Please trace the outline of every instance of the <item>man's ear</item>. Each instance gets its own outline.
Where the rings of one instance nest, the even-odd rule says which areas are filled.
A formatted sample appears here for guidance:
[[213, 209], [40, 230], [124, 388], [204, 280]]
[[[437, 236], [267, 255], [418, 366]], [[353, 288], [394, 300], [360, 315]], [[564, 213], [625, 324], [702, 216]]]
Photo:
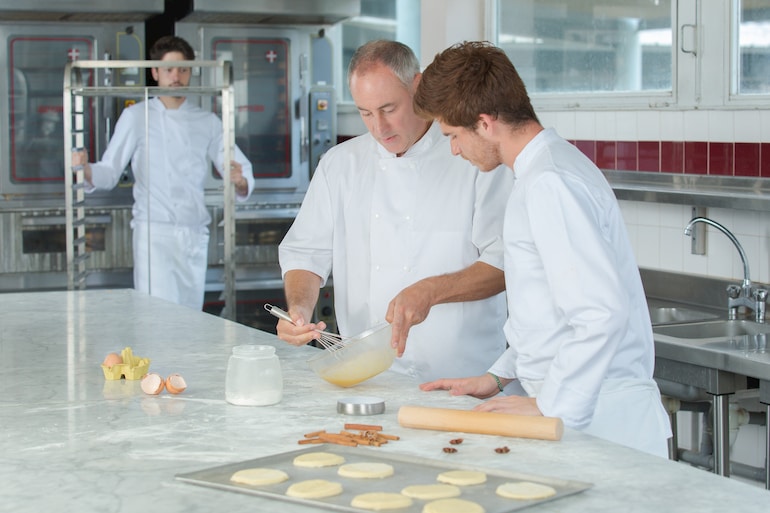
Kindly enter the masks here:
[[421, 79], [422, 75], [421, 73], [417, 73], [414, 77], [412, 81], [410, 91], [409, 91], [411, 95], [414, 95], [416, 92]]
[[158, 68], [151, 68], [151, 73], [153, 78], [157, 83], [158, 81]]
[[479, 114], [479, 120], [478, 118], [477, 128], [482, 131], [487, 133], [493, 129], [493, 125], [495, 121], [495, 118], [487, 114]]

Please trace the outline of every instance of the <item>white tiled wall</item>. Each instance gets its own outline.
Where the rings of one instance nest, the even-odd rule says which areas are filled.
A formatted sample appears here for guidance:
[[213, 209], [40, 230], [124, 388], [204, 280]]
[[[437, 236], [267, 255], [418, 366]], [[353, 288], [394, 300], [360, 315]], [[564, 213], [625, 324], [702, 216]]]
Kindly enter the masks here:
[[754, 110], [715, 110], [659, 111], [648, 110], [636, 111], [538, 111], [538, 116], [542, 124], [547, 127], [555, 127], [559, 134], [566, 139], [598, 140], [665, 141], [742, 142], [770, 142], [770, 109]]
[[[739, 282], [743, 277], [743, 267], [738, 251], [728, 238], [712, 227], [706, 227], [706, 255], [692, 255], [691, 250], [691, 239], [682, 232], [691, 217], [691, 206], [674, 205], [639, 202], [621, 201], [620, 203], [631, 241], [640, 267], [690, 274], [694, 274], [735, 280]], [[734, 234], [743, 248], [748, 260], [752, 281], [770, 284], [770, 211], [764, 212], [712, 208], [707, 210], [707, 216], [723, 225]]]

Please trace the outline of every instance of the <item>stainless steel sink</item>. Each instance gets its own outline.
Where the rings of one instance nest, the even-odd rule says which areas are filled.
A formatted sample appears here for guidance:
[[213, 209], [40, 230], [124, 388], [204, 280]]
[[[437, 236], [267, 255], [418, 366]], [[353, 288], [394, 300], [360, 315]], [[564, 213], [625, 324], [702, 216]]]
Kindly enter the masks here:
[[744, 320], [714, 320], [712, 321], [696, 322], [684, 324], [669, 325], [661, 326], [653, 326], [653, 332], [658, 335], [661, 335], [673, 338], [690, 340], [719, 339], [725, 340], [734, 339], [745, 336], [752, 336], [770, 333], [770, 325], [757, 323], [752, 321]]
[[719, 316], [715, 314], [693, 309], [682, 307], [649, 307], [651, 321], [653, 325], [684, 323], [713, 319], [717, 319]]
[[652, 324], [654, 326], [672, 324], [687, 323], [710, 320], [719, 318], [718, 314], [704, 310], [678, 304], [653, 300], [648, 300], [648, 307]]

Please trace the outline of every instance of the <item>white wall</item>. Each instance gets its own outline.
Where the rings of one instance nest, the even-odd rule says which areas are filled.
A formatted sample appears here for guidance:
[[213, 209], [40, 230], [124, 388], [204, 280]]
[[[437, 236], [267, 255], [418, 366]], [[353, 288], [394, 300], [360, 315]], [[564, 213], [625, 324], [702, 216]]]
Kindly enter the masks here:
[[421, 49], [420, 62], [426, 67], [433, 59], [437, 53], [454, 44], [468, 40], [479, 40], [484, 39], [485, 22], [485, 0], [422, 0], [421, 5], [422, 28], [421, 35]]

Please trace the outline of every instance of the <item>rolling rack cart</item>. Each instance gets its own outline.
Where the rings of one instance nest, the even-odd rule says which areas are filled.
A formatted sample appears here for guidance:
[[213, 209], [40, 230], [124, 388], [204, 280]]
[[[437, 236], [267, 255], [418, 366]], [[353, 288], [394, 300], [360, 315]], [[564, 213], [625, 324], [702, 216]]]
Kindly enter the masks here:
[[[167, 94], [177, 96], [221, 96], [224, 151], [224, 165], [231, 161], [234, 154], [234, 97], [232, 68], [230, 61], [124, 61], [116, 60], [102, 61], [84, 60], [69, 62], [65, 67], [63, 97], [64, 163], [68, 170], [65, 174], [65, 203], [67, 278], [68, 290], [85, 289], [88, 271], [86, 263], [88, 259], [85, 209], [86, 203], [84, 170], [82, 166], [71, 166], [71, 150], [85, 148], [85, 98], [117, 96], [144, 99], [146, 103], [152, 96]], [[112, 86], [108, 76], [116, 69], [138, 69], [179, 66], [213, 70], [216, 86], [190, 86], [186, 88], [165, 88], [154, 86]], [[231, 185], [229, 172], [223, 172], [224, 272], [224, 309], [221, 316], [235, 321], [236, 304], [235, 297], [235, 193]], [[84, 84], [84, 70], [93, 70], [93, 77]], [[149, 119], [147, 109], [144, 114], [146, 127]], [[146, 128], [145, 137], [150, 133]], [[149, 162], [149, 150], [146, 157]], [[145, 162], [146, 170], [149, 163]]]

